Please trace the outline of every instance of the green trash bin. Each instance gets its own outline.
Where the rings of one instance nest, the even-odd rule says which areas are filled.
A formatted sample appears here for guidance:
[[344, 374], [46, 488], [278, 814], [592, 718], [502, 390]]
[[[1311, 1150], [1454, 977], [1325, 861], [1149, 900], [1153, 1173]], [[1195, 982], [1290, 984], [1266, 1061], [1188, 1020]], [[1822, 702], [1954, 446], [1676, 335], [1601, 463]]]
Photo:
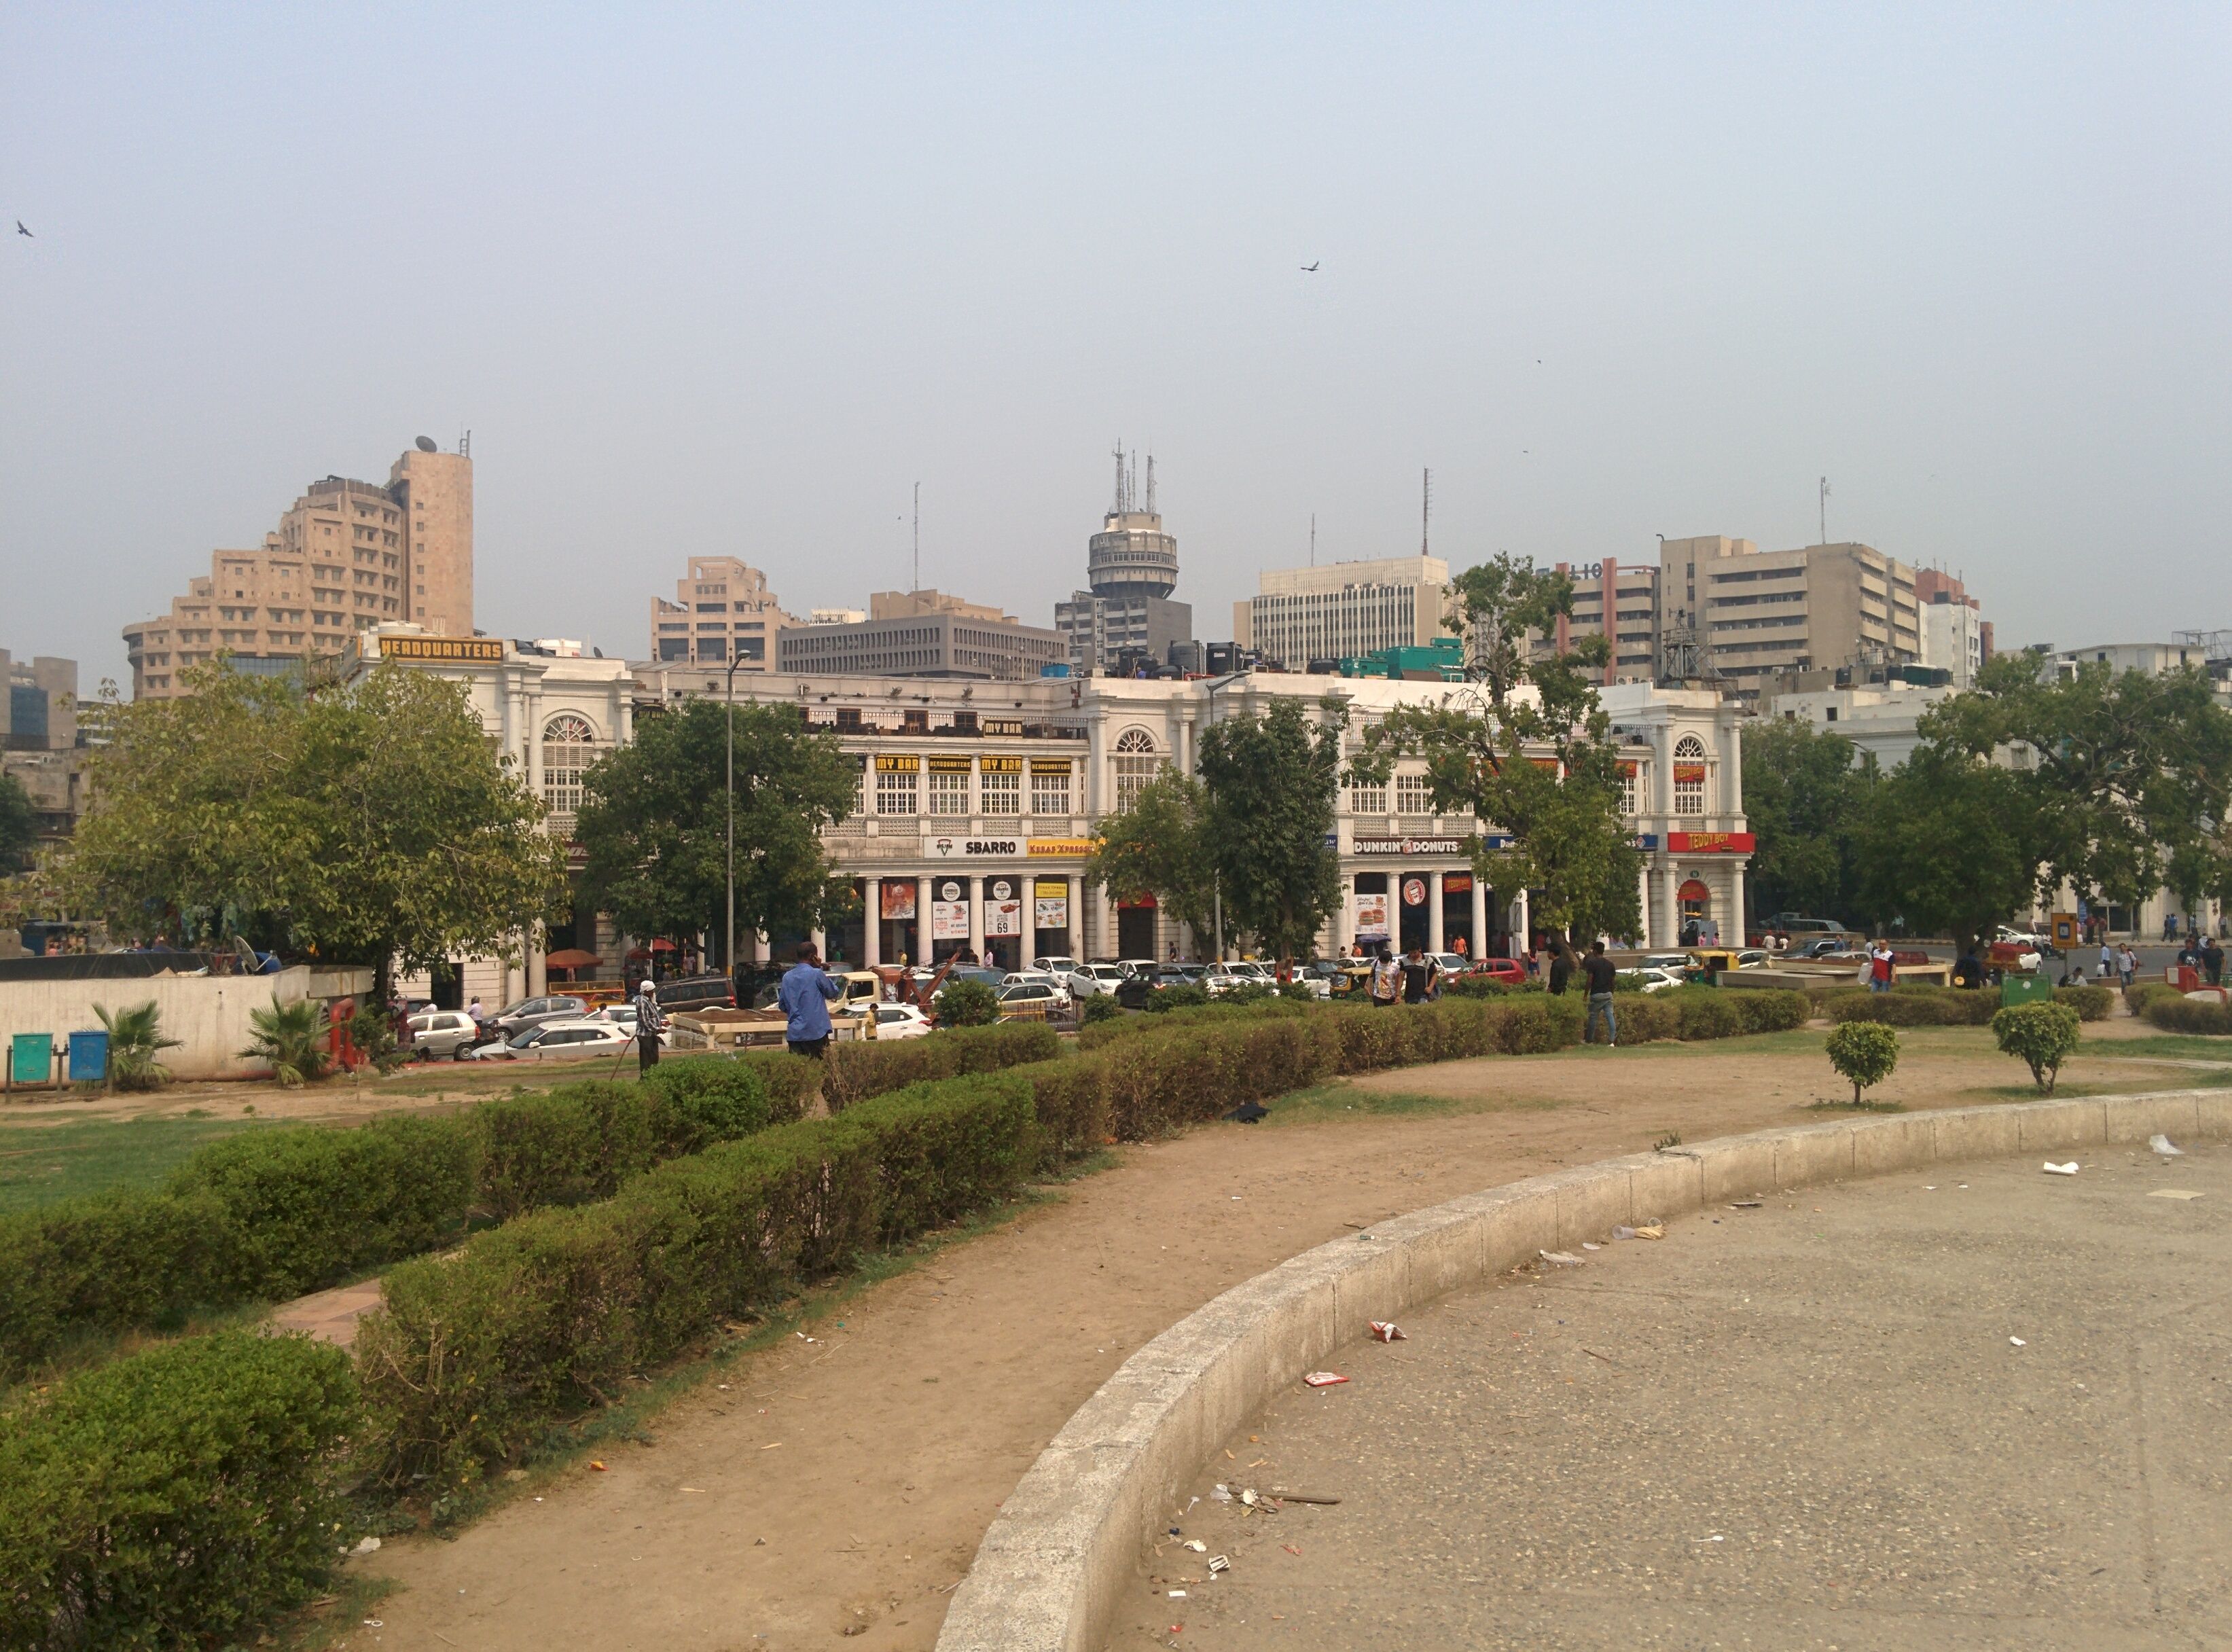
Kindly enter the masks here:
[[2054, 984], [2051, 978], [2041, 973], [2028, 974], [2011, 974], [2003, 977], [2001, 992], [2003, 1006], [2053, 1001]]
[[49, 1033], [17, 1033], [12, 1038], [9, 1073], [11, 1085], [46, 1085], [53, 1079], [53, 1035]]

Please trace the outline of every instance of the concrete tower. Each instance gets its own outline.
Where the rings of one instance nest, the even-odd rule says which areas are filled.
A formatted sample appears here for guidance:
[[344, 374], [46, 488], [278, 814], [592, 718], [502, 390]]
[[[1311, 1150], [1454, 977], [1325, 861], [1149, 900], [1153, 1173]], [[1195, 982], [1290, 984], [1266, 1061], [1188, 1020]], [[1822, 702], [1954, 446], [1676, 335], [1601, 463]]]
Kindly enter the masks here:
[[473, 636], [473, 471], [469, 452], [441, 453], [422, 438], [418, 445], [403, 454], [392, 467], [389, 492], [404, 510], [406, 553], [405, 617], [435, 634], [459, 637]]
[[1178, 583], [1178, 560], [1175, 537], [1165, 532], [1156, 506], [1152, 456], [1148, 457], [1144, 502], [1138, 496], [1137, 455], [1132, 455], [1129, 467], [1120, 445], [1116, 453], [1116, 493], [1101, 532], [1090, 537], [1088, 558], [1088, 583], [1094, 594], [1109, 599], [1167, 598]]

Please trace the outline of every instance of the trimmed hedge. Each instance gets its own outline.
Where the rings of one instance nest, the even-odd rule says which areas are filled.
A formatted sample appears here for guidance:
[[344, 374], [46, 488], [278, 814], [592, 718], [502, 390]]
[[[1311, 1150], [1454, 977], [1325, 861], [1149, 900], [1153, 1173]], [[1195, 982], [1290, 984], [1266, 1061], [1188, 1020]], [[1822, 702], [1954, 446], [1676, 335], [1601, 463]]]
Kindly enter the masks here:
[[101, 1194], [0, 1220], [0, 1383], [18, 1379], [81, 1330], [159, 1325], [198, 1307], [289, 1298], [451, 1241], [477, 1204], [503, 1218], [546, 1204], [607, 1196], [622, 1179], [665, 1159], [800, 1115], [814, 1063], [785, 1054], [774, 1058], [691, 1057], [662, 1064], [643, 1085], [570, 1084], [544, 1094], [494, 1098], [453, 1116], [386, 1117], [352, 1129], [308, 1126], [250, 1131], [204, 1146], [157, 1190]]
[[2190, 999], [2172, 990], [2166, 995], [2156, 996], [2145, 1004], [2144, 1017], [2157, 1027], [2174, 1033], [2213, 1036], [2232, 1035], [2232, 1007], [2208, 1000]]
[[2106, 1019], [2112, 1011], [2116, 994], [2115, 990], [2105, 986], [2090, 984], [2083, 986], [2060, 986], [2054, 989], [2054, 1001], [2074, 1009], [2081, 1021], [2091, 1022]]
[[233, 1331], [162, 1346], [72, 1378], [0, 1417], [0, 1645], [36, 1652], [80, 1649], [216, 1644], [319, 1592], [346, 1541], [339, 1492], [347, 1441], [362, 1413], [347, 1356], [321, 1343]]
[[2125, 994], [2127, 1007], [2134, 1015], [2144, 1014], [2151, 1003], [2169, 999], [2183, 1000], [2183, 994], [2177, 987], [2166, 981], [2135, 981]]
[[1041, 1021], [1013, 1021], [995, 1026], [948, 1028], [925, 1038], [830, 1045], [827, 1053], [821, 1092], [826, 1105], [833, 1114], [867, 1098], [915, 1084], [1051, 1059], [1061, 1053], [1061, 1038]]
[[2000, 1007], [2000, 996], [1995, 991], [1960, 989], [1917, 983], [1896, 986], [1889, 994], [1877, 994], [1863, 988], [1844, 988], [1826, 994], [1821, 1001], [1823, 1011], [1834, 1024], [1862, 1020], [1896, 1027], [1985, 1026]]
[[373, 1456], [391, 1484], [427, 1474], [444, 1485], [468, 1484], [516, 1454], [548, 1423], [607, 1399], [629, 1373], [672, 1356], [724, 1318], [778, 1299], [801, 1281], [848, 1267], [860, 1249], [899, 1241], [1009, 1194], [1039, 1158], [1030, 1084], [1013, 1074], [976, 1073], [857, 1102], [839, 1117], [791, 1124], [673, 1161], [625, 1185], [613, 1198], [581, 1209], [541, 1211], [475, 1237], [457, 1256], [406, 1262], [386, 1277], [382, 1308], [360, 1323], [355, 1350], [373, 1421]]

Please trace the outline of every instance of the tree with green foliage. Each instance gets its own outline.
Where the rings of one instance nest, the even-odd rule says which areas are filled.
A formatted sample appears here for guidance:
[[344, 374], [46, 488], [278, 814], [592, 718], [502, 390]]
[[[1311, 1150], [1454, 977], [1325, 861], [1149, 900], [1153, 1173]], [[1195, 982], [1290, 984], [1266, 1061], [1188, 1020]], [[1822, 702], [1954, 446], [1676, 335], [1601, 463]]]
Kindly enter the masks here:
[[1337, 854], [1327, 844], [1334, 828], [1345, 709], [1337, 703], [1321, 707], [1314, 725], [1299, 700], [1273, 696], [1263, 712], [1226, 716], [1211, 723], [1200, 737], [1197, 766], [1206, 802], [1201, 823], [1227, 937], [1250, 936], [1266, 956], [1283, 960], [1308, 956], [1318, 932], [1341, 903]]
[[250, 1009], [250, 1039], [240, 1056], [268, 1065], [283, 1088], [294, 1088], [318, 1081], [329, 1074], [331, 1057], [327, 1046], [328, 1011], [322, 1001], [307, 999], [282, 1002], [275, 994], [270, 1007]]
[[2073, 1007], [2055, 1001], [2007, 1005], [1995, 1013], [1990, 1024], [1999, 1050], [2023, 1059], [2032, 1072], [2036, 1088], [2043, 1093], [2053, 1093], [2060, 1066], [2079, 1046], [2081, 1037], [2080, 1015]]
[[823, 827], [847, 818], [859, 807], [860, 760], [843, 751], [834, 731], [808, 730], [794, 707], [699, 700], [637, 720], [633, 743], [607, 752], [587, 771], [574, 835], [587, 855], [584, 888], [630, 935], [671, 937], [726, 934], [730, 717], [734, 719], [735, 871], [737, 933], [777, 935], [836, 926], [854, 901], [848, 881], [834, 878], [820, 833]]
[[108, 1072], [114, 1086], [121, 1091], [157, 1090], [171, 1079], [170, 1071], [159, 1059], [161, 1050], [182, 1046], [184, 1040], [162, 1035], [159, 1006], [153, 1000], [114, 1011], [105, 1006], [94, 1005], [94, 1013], [107, 1034]]
[[1765, 719], [1747, 727], [1742, 736], [1742, 786], [1745, 813], [1757, 845], [1748, 868], [1752, 907], [1762, 921], [1770, 913], [1790, 912], [1849, 920], [1855, 910], [1852, 842], [1878, 775], [1872, 759], [1855, 766], [1855, 747], [1848, 738], [1794, 720]]
[[1083, 875], [1087, 882], [1103, 887], [1113, 901], [1132, 902], [1152, 897], [1171, 922], [1190, 925], [1197, 934], [1208, 933], [1212, 921], [1217, 879], [1204, 826], [1208, 801], [1202, 783], [1193, 777], [1166, 771], [1145, 785], [1127, 807], [1103, 818], [1100, 826], [1100, 839]]
[[295, 680], [241, 675], [222, 659], [189, 671], [185, 696], [107, 706], [111, 742], [93, 754], [88, 809], [58, 871], [58, 884], [75, 907], [106, 917], [115, 934], [220, 943], [238, 933], [334, 962], [373, 965], [384, 997], [390, 968], [424, 969], [455, 954], [495, 952], [566, 898], [565, 851], [542, 829], [543, 807], [493, 749], [461, 683], [390, 663], [352, 682], [308, 689]]
[[32, 862], [32, 852], [36, 842], [36, 821], [32, 801], [25, 787], [16, 776], [0, 773], [0, 876], [28, 870]]
[[936, 1018], [940, 1025], [951, 1027], [991, 1026], [999, 1020], [998, 996], [992, 988], [982, 981], [966, 978], [950, 980], [938, 992], [934, 1001]]
[[1853, 902], [1878, 927], [1902, 924], [1912, 933], [1950, 935], [1959, 943], [1980, 947], [2004, 923], [2029, 905], [2038, 873], [2034, 793], [2016, 773], [1963, 753], [1925, 743], [1866, 792], [1851, 839], [1856, 873]]
[[1465, 638], [1469, 687], [1443, 704], [1398, 707], [1365, 733], [1362, 750], [1351, 762], [1353, 778], [1384, 785], [1398, 758], [1424, 757], [1437, 812], [1472, 815], [1510, 840], [1506, 847], [1476, 851], [1477, 873], [1507, 902], [1523, 890], [1538, 891], [1533, 916], [1543, 929], [1628, 936], [1642, 928], [1638, 890], [1640, 859], [1622, 809], [1620, 757], [1593, 682], [1610, 656], [1602, 634], [1581, 637], [1562, 651], [1542, 641], [1573, 609], [1570, 578], [1502, 554], [1454, 580], [1450, 621]]
[[2216, 878], [2217, 833], [2232, 802], [2232, 713], [2219, 703], [2208, 677], [2194, 667], [2155, 676], [2091, 662], [2064, 676], [2042, 656], [2023, 653], [1998, 657], [1985, 666], [1975, 690], [1950, 697], [1926, 713], [1920, 728], [1928, 742], [1982, 759], [2013, 746], [2026, 766], [2015, 771], [2027, 801], [2040, 894], [2048, 898], [2066, 881], [2080, 897], [2135, 907], [2173, 875], [2199, 893]]
[[1828, 1035], [1825, 1048], [1833, 1068], [1853, 1085], [1852, 1105], [1863, 1105], [1863, 1091], [1886, 1079], [1895, 1069], [1898, 1054], [1898, 1036], [1891, 1026], [1867, 1020], [1852, 1020], [1836, 1027]]

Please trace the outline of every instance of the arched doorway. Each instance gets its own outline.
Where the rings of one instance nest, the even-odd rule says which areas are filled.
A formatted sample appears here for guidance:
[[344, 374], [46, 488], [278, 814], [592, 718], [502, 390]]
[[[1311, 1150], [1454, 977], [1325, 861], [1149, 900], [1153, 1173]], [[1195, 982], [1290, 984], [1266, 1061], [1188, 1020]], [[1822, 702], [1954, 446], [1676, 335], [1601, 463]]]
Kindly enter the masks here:
[[1680, 918], [1679, 941], [1683, 946], [1702, 944], [1703, 926], [1712, 923], [1712, 903], [1710, 889], [1701, 880], [1691, 877], [1680, 885], [1677, 893]]

